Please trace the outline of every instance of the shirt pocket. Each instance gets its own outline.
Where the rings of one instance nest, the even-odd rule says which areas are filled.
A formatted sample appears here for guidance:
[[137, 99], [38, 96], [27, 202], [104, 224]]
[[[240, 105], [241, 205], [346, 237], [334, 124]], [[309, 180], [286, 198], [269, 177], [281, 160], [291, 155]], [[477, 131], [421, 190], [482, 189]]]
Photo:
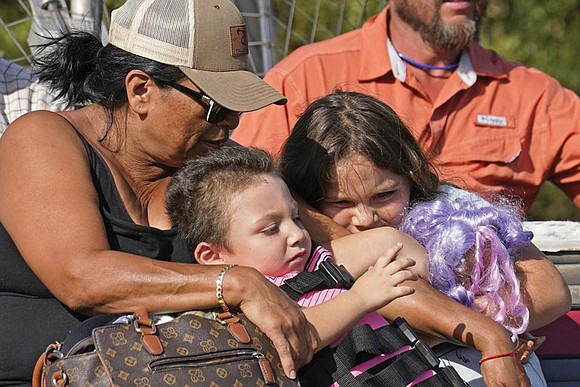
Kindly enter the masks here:
[[478, 114], [472, 123], [461, 132], [451, 133], [451, 136], [446, 138], [438, 158], [438, 162], [443, 165], [447, 164], [452, 165], [456, 164], [479, 163], [510, 164], [517, 160], [522, 151], [522, 146], [519, 133], [515, 126], [515, 119], [510, 116], [502, 116]]

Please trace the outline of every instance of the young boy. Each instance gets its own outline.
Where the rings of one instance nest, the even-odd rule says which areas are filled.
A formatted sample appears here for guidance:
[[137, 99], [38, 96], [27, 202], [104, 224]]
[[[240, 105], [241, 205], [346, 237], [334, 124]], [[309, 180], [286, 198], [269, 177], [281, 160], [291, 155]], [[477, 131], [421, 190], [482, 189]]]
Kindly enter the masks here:
[[[190, 161], [173, 178], [166, 195], [166, 205], [173, 221], [193, 251], [196, 261], [201, 264], [241, 265], [254, 267], [277, 285], [305, 270], [313, 271], [324, 261], [333, 258], [329, 251], [312, 242], [298, 215], [298, 207], [282, 179], [276, 174], [270, 156], [261, 150], [241, 147], [224, 147]], [[409, 268], [415, 264], [414, 260], [404, 257], [395, 258], [402, 248], [402, 243], [387, 241], [392, 246], [369, 267], [370, 257], [364, 256], [373, 253], [374, 248], [357, 249], [363, 263], [354, 261], [344, 262], [345, 266], [359, 277], [350, 290], [332, 289], [311, 292], [299, 298], [297, 302], [304, 307], [303, 312], [316, 330], [321, 349], [331, 344], [357, 324], [369, 324], [374, 330], [388, 324], [376, 311], [397, 298], [413, 293], [414, 289], [400, 283], [418, 278]], [[361, 373], [387, 359], [379, 356], [365, 362], [359, 369]], [[364, 269], [359, 265], [367, 265]]]
[[[166, 197], [166, 204], [172, 219], [194, 252], [195, 260], [201, 264], [233, 264], [254, 267], [278, 285], [304, 270], [313, 271], [323, 260], [332, 259], [330, 252], [317, 244], [313, 244], [298, 215], [298, 207], [282, 179], [276, 175], [271, 159], [265, 152], [253, 148], [227, 147], [211, 152], [186, 164], [171, 181]], [[321, 348], [328, 345], [351, 327], [365, 315], [382, 307], [396, 298], [413, 293], [413, 287], [397, 285], [416, 276], [407, 268], [415, 264], [411, 258], [393, 259], [402, 246], [399, 242], [391, 248], [360, 277], [349, 291], [342, 289], [330, 289], [313, 299], [307, 294], [298, 301], [301, 305], [310, 307], [303, 310], [319, 334]]]

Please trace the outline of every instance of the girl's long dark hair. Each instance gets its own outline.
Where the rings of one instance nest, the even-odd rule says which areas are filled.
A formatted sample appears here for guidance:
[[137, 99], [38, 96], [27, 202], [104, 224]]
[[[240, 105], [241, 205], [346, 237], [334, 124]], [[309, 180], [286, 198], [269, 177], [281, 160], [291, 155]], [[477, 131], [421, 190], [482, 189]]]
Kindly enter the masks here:
[[305, 110], [295, 125], [282, 150], [279, 163], [280, 171], [284, 179], [293, 192], [315, 208], [326, 195], [328, 185], [332, 178], [332, 168], [340, 161], [354, 155], [361, 155], [373, 162], [376, 166], [407, 178], [411, 187], [411, 202], [430, 199], [435, 196], [439, 184], [439, 180], [434, 168], [423, 153], [409, 130], [392, 108], [376, 98], [366, 94], [337, 90], [316, 100]]

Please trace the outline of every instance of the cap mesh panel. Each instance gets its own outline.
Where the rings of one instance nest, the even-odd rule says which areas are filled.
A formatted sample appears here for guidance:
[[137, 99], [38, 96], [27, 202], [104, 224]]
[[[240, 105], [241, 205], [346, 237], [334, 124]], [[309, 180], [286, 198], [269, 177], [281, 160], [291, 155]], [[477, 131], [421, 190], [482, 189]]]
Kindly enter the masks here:
[[145, 14], [139, 30], [139, 34], [147, 36], [159, 41], [165, 42], [180, 47], [185, 48], [189, 48], [189, 11], [188, 0], [172, 0], [163, 2], [153, 2]]

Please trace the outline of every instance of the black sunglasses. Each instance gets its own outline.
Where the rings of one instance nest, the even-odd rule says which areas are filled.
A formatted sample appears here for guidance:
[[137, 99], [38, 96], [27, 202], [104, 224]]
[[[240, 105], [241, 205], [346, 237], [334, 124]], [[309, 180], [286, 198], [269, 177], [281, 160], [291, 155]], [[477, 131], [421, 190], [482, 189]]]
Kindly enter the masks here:
[[[189, 88], [182, 85], [178, 83], [170, 83], [169, 86], [187, 95], [192, 98], [199, 103], [205, 106], [207, 113], [205, 118], [208, 123], [215, 124], [222, 121], [233, 111], [222, 106], [206, 95], [202, 93]], [[240, 116], [241, 112], [235, 112]]]

